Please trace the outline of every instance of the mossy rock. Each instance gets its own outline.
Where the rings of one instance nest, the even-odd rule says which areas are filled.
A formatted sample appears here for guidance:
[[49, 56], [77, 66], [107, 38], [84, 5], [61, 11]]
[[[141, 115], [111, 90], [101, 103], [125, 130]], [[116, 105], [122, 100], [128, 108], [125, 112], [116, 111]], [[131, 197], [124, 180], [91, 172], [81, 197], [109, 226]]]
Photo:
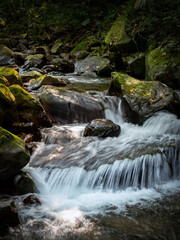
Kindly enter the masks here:
[[52, 48], [51, 49], [51, 53], [54, 54], [58, 54], [62, 53], [63, 49], [63, 44], [61, 39], [57, 39], [54, 44]]
[[126, 16], [124, 15], [120, 15], [113, 24], [110, 30], [107, 34], [105, 38], [105, 43], [109, 45], [111, 47], [115, 49], [116, 49], [122, 53], [130, 53], [136, 51], [136, 47], [134, 43], [131, 38], [127, 35], [125, 30]]
[[164, 84], [160, 82], [156, 81], [141, 81], [129, 76], [129, 75], [116, 72], [112, 72], [112, 79], [109, 90], [109, 95], [116, 95], [122, 97], [122, 104], [124, 109], [124, 113], [127, 120], [134, 123], [142, 124], [145, 120], [151, 116], [156, 112], [162, 110], [167, 110], [180, 116], [180, 100], [176, 92]]
[[15, 98], [13, 94], [11, 92], [8, 87], [3, 84], [0, 84], [0, 126], [9, 127], [14, 121], [18, 121], [18, 115], [15, 103]]
[[87, 52], [91, 49], [90, 48], [88, 44], [88, 40], [84, 40], [82, 41], [76, 45], [74, 49], [72, 50], [70, 54], [73, 55], [74, 55], [80, 51], [82, 51], [82, 50]]
[[8, 86], [10, 85], [8, 80], [2, 75], [0, 75], [0, 83], [5, 85]]
[[0, 75], [4, 76], [9, 82], [11, 84], [9, 85], [16, 84], [22, 85], [22, 82], [21, 77], [17, 71], [11, 68], [7, 67], [1, 67], [0, 70]]
[[22, 173], [17, 175], [15, 179], [15, 191], [17, 195], [22, 195], [30, 193], [32, 193], [36, 192], [36, 188], [34, 183], [32, 179], [26, 172], [22, 172]]
[[14, 56], [14, 55], [13, 51], [9, 49], [9, 48], [4, 45], [0, 45], [0, 66], [11, 65], [15, 63]]
[[38, 101], [33, 97], [26, 91], [21, 87], [18, 85], [11, 85], [9, 89], [15, 97], [15, 103], [19, 114], [20, 120], [21, 121], [29, 122], [33, 122], [34, 123], [36, 127], [41, 127], [39, 126], [48, 127], [52, 125], [47, 117], [45, 112], [39, 101]]
[[13, 176], [19, 171], [29, 162], [30, 158], [25, 144], [20, 138], [4, 129], [5, 128], [0, 127], [0, 175], [0, 179], [5, 180]]
[[32, 79], [36, 79], [42, 76], [43, 75], [39, 72], [35, 70], [31, 70], [33, 71], [24, 72], [21, 76], [23, 82], [27, 82]]
[[15, 46], [15, 40], [11, 38], [5, 37], [6, 38], [1, 38], [0, 36], [0, 45], [4, 45], [8, 47], [9, 48], [11, 48]]
[[39, 68], [43, 67], [44, 63], [45, 65], [46, 60], [44, 55], [42, 54], [37, 54], [33, 55], [28, 55], [25, 59], [25, 63], [23, 67], [26, 69], [33, 68], [33, 67], [35, 68]]
[[40, 46], [35, 49], [36, 54], [40, 54], [47, 55], [50, 53], [50, 50], [48, 46]]
[[180, 58], [178, 57], [172, 57], [164, 48], [160, 47], [158, 47], [149, 53], [146, 57], [146, 79], [149, 81], [154, 81], [154, 80], [162, 82], [166, 84], [170, 87], [175, 89], [179, 89], [180, 87]]

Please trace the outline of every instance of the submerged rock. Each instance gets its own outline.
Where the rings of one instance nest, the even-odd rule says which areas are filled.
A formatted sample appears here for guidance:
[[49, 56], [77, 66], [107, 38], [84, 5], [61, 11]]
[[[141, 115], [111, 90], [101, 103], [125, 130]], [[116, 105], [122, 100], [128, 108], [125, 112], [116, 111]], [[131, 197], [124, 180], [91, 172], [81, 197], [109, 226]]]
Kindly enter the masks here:
[[11, 84], [9, 85], [16, 84], [22, 85], [22, 82], [21, 77], [17, 71], [9, 67], [1, 67], [0, 70], [0, 75], [4, 76], [9, 82]]
[[9, 48], [4, 45], [0, 45], [0, 66], [11, 65], [15, 63], [14, 56], [14, 55], [13, 51], [9, 49]]
[[62, 79], [46, 74], [46, 75], [41, 76], [37, 79], [35, 79], [33, 80], [28, 88], [30, 90], [34, 90], [39, 88], [43, 85], [48, 85], [61, 86], [65, 86], [69, 83], [71, 83], [67, 80], [62, 78]]
[[164, 84], [160, 82], [156, 81], [141, 81], [131, 77], [127, 74], [123, 74], [116, 72], [112, 72], [112, 79], [109, 90], [109, 95], [116, 95], [122, 97], [122, 104], [124, 111], [124, 115], [127, 120], [131, 122], [141, 124], [154, 113], [161, 110], [167, 110], [180, 116], [180, 100], [176, 92]]
[[87, 94], [80, 93], [53, 87], [41, 87], [39, 90], [39, 97], [40, 101], [49, 117], [53, 122], [58, 123], [63, 123], [84, 122], [88, 122], [96, 118], [103, 118], [104, 116], [104, 112], [103, 108], [99, 102], [94, 98]]
[[5, 180], [13, 176], [26, 165], [29, 161], [30, 157], [26, 148], [25, 144], [20, 138], [4, 129], [0, 126], [0, 179]]
[[115, 137], [119, 136], [121, 130], [120, 126], [114, 123], [110, 120], [104, 119], [96, 119], [90, 122], [86, 127], [83, 134], [85, 137], [90, 136], [96, 136], [104, 138], [109, 137]]
[[47, 127], [51, 126], [51, 124], [40, 102], [33, 97], [26, 91], [18, 85], [12, 85], [11, 87], [10, 85], [10, 90], [15, 97], [15, 102], [18, 112], [19, 116], [21, 121], [29, 122], [33, 122], [34, 123], [36, 127], [41, 127], [39, 126]]

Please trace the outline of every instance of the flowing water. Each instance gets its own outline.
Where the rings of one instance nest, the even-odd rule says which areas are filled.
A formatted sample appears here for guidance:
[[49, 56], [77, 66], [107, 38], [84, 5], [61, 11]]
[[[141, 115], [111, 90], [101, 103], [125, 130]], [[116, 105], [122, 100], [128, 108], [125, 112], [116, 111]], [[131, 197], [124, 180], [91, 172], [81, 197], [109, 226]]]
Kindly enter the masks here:
[[33, 154], [29, 165], [25, 169], [33, 179], [39, 192], [37, 195], [41, 202], [39, 206], [25, 206], [22, 202], [24, 196], [19, 198], [19, 209], [21, 220], [21, 227], [11, 230], [12, 239], [42, 240], [71, 239], [91, 239], [104, 240], [129, 239], [180, 239], [180, 149], [180, 120], [174, 115], [167, 112], [159, 112], [150, 118], [141, 126], [131, 124], [124, 121], [120, 101], [114, 97], [107, 97], [100, 93], [98, 97], [104, 104], [106, 117], [121, 126], [121, 133], [119, 137], [100, 139], [96, 137], [82, 137], [85, 124], [77, 124], [57, 126], [47, 129], [42, 129], [43, 142], [37, 143], [37, 148]]

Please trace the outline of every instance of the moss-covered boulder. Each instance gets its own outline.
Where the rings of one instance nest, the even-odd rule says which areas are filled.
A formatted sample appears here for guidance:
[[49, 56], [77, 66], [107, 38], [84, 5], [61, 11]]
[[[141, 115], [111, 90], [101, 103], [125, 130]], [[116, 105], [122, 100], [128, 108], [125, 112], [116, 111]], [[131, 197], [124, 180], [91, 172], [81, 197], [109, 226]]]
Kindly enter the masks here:
[[36, 54], [34, 55], [29, 55], [25, 58], [25, 62], [23, 66], [25, 69], [34, 68], [32, 67], [39, 68], [44, 67], [42, 66], [46, 63], [46, 59], [44, 55], [42, 54]]
[[127, 67], [127, 73], [128, 71], [130, 75], [136, 78], [144, 79], [145, 77], [145, 54], [143, 53], [138, 53], [140, 52], [133, 54], [130, 56], [123, 58], [123, 60], [125, 64]]
[[16, 109], [15, 101], [15, 97], [14, 96], [11, 92], [8, 87], [3, 84], [0, 84], [0, 126], [9, 127], [14, 121], [18, 121], [18, 113]]
[[109, 95], [116, 95], [122, 97], [122, 106], [124, 110], [124, 114], [126, 119], [131, 122], [141, 124], [148, 118], [158, 111], [163, 110], [167, 110], [180, 116], [180, 100], [176, 92], [164, 84], [160, 82], [156, 81], [141, 81], [131, 77], [127, 74], [123, 74], [116, 72], [112, 72], [112, 79], [109, 90]]
[[62, 40], [61, 39], [57, 39], [53, 45], [51, 49], [51, 53], [54, 54], [58, 54], [62, 53], [63, 49], [62, 51], [63, 47], [62, 49], [63, 45]]
[[34, 79], [31, 83], [28, 88], [30, 89], [28, 90], [34, 90], [39, 88], [43, 85], [47, 85], [60, 86], [65, 86], [69, 83], [71, 83], [67, 80], [62, 78], [62, 79], [46, 74], [46, 75], [41, 76], [37, 79]]
[[4, 45], [0, 45], [0, 66], [10, 65], [15, 63], [14, 56], [14, 55], [13, 51], [9, 49], [9, 48]]
[[105, 58], [102, 58], [98, 56], [90, 56], [92, 57], [88, 57], [83, 60], [76, 62], [75, 68], [75, 72], [79, 74], [90, 75], [96, 75], [104, 77], [109, 76], [111, 76], [110, 75], [112, 71], [111, 65], [109, 59]]
[[114, 123], [110, 120], [104, 119], [96, 119], [94, 120], [93, 120], [86, 126], [84, 131], [83, 136], [87, 137], [88, 136], [97, 136], [102, 138], [111, 137], [115, 137], [119, 136], [121, 130], [120, 126]]
[[40, 101], [47, 113], [50, 119], [55, 123], [65, 123], [84, 122], [88, 122], [96, 118], [104, 118], [104, 110], [101, 104], [96, 99], [91, 96], [87, 94], [80, 93], [67, 90], [65, 90], [61, 88], [47, 86], [43, 86], [38, 90], [39, 94], [39, 97]]
[[30, 157], [27, 151], [25, 143], [20, 139], [20, 138], [4, 129], [5, 128], [0, 127], [0, 179], [5, 180], [13, 176], [26, 165], [29, 161]]
[[122, 53], [128, 53], [136, 51], [136, 47], [134, 43], [130, 37], [127, 34], [125, 30], [126, 16], [124, 15], [120, 15], [113, 24], [110, 30], [107, 34], [105, 38], [105, 43], [109, 45], [111, 47], [115, 49], [116, 49]]
[[167, 50], [161, 47], [158, 47], [149, 53], [146, 57], [146, 76], [147, 80], [152, 81], [156, 80], [164, 83], [170, 87], [176, 89], [180, 89], [180, 58], [178, 57], [172, 57], [167, 51]]
[[25, 172], [21, 171], [22, 172], [17, 175], [16, 176], [14, 182], [14, 188], [15, 188], [14, 190], [17, 195], [23, 195], [29, 193], [33, 193], [37, 190], [36, 189], [35, 185], [31, 177]]
[[18, 85], [13, 85], [9, 87], [12, 94], [13, 94], [15, 98], [15, 102], [18, 112], [20, 120], [21, 121], [29, 122], [33, 122], [34, 123], [36, 127], [41, 127], [39, 126], [47, 127], [51, 126], [49, 119], [48, 119], [44, 110], [40, 103], [26, 91], [21, 87]]
[[0, 70], [0, 75], [4, 76], [9, 82], [12, 86], [12, 84], [17, 84], [22, 85], [22, 82], [21, 77], [17, 71], [11, 68], [7, 67], [1, 67]]
[[27, 82], [32, 79], [36, 79], [42, 76], [43, 75], [39, 72], [35, 70], [31, 70], [33, 71], [24, 72], [21, 76], [22, 80], [22, 82]]
[[76, 55], [77, 53], [81, 51], [86, 51], [87, 53], [90, 49], [88, 42], [88, 40], [84, 40], [82, 41], [76, 45], [73, 49], [70, 54], [72, 55]]
[[0, 75], [0, 83], [5, 85], [8, 86], [10, 85], [8, 80], [2, 75]]

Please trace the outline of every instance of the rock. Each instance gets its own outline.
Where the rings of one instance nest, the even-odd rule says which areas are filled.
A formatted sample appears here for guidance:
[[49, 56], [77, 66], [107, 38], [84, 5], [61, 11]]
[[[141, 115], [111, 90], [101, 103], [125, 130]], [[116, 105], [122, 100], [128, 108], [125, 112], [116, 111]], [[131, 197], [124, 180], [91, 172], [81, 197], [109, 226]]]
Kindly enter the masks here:
[[16, 46], [16, 51], [22, 52], [20, 51], [24, 52], [27, 51], [27, 48], [24, 44], [20, 43]]
[[30, 205], [35, 204], [40, 205], [41, 203], [41, 201], [37, 198], [38, 197], [34, 195], [30, 195], [24, 199], [23, 202], [25, 205]]
[[13, 176], [26, 165], [29, 161], [30, 157], [26, 149], [26, 145], [25, 144], [20, 138], [4, 129], [0, 126], [0, 179], [5, 180]]
[[89, 54], [90, 53], [84, 50], [80, 50], [82, 51], [75, 52], [72, 56], [72, 58], [74, 58], [78, 60], [81, 60], [86, 58]]
[[3, 85], [9, 86], [10, 85], [8, 80], [2, 75], [0, 75], [0, 84], [5, 84]]
[[110, 76], [111, 71], [112, 71], [111, 67], [110, 62], [107, 58], [102, 58], [98, 56], [91, 56], [93, 57], [88, 57], [83, 60], [77, 62], [75, 66], [75, 72], [78, 74], [92, 75], [92, 73], [96, 73], [98, 76], [107, 77], [105, 76]]
[[104, 119], [96, 119], [92, 121], [85, 127], [84, 134], [83, 134], [85, 137], [90, 136], [96, 136], [104, 138], [109, 137], [118, 137], [120, 133], [121, 129], [119, 125], [115, 124], [110, 120]]
[[71, 54], [71, 56], [75, 55], [79, 52], [82, 51], [86, 51], [87, 53], [90, 49], [89, 45], [88, 44], [88, 40], [84, 40], [82, 41], [76, 45], [74, 49], [72, 50], [70, 54]]
[[152, 81], [156, 80], [164, 83], [170, 87], [175, 89], [179, 89], [180, 87], [180, 58], [178, 57], [172, 57], [164, 48], [160, 47], [158, 47], [149, 53], [146, 57], [146, 76], [147, 80]]
[[145, 78], [145, 54], [141, 53], [135, 53], [130, 56], [126, 57], [125, 61], [126, 61], [127, 66], [127, 70], [132, 77], [143, 79]]
[[14, 182], [15, 191], [17, 195], [23, 195], [29, 193], [34, 193], [35, 191], [35, 185], [33, 181], [25, 172], [21, 172], [21, 174], [16, 175]]
[[10, 85], [10, 90], [15, 97], [15, 104], [16, 104], [19, 115], [20, 121], [31, 122], [33, 122], [34, 123], [36, 127], [41, 127], [39, 126], [47, 127], [51, 126], [49, 119], [48, 119], [44, 110], [40, 103], [26, 91], [18, 85], [12, 85], [11, 87]]
[[58, 123], [63, 123], [84, 122], [88, 122], [96, 118], [104, 118], [104, 113], [103, 108], [99, 102], [94, 98], [87, 94], [83, 94], [81, 93], [64, 90], [60, 88], [46, 87], [44, 86], [39, 89], [39, 97], [40, 101], [49, 117], [53, 122]]
[[49, 63], [55, 66], [58, 71], [65, 73], [70, 73], [74, 72], [74, 64], [71, 60], [63, 59], [59, 57], [56, 57]]
[[39, 72], [35, 70], [30, 70], [32, 71], [24, 72], [21, 76], [23, 82], [27, 82], [32, 79], [36, 79], [42, 76], [43, 75]]
[[40, 47], [36, 47], [35, 52], [36, 54], [40, 54], [47, 55], [50, 53], [49, 47], [47, 46], [38, 46]]
[[52, 48], [51, 49], [51, 53], [54, 54], [58, 54], [62, 53], [62, 50], [63, 44], [61, 40], [62, 39], [57, 39], [54, 44]]
[[0, 45], [4, 45], [11, 49], [12, 49], [12, 47], [16, 46], [16, 41], [14, 39], [7, 37], [9, 36], [6, 36], [2, 37], [4, 36], [0, 36]]
[[42, 54], [36, 54], [34, 55], [28, 55], [25, 59], [25, 64], [23, 66], [24, 69], [28, 69], [33, 67], [38, 68], [44, 67], [42, 66], [45, 64], [46, 60], [44, 55]]
[[162, 110], [167, 110], [180, 116], [180, 101], [179, 97], [176, 92], [164, 84], [160, 82], [156, 81], [141, 81], [131, 77], [126, 74], [122, 74], [117, 72], [112, 72], [112, 78], [109, 90], [109, 95], [116, 95], [122, 97], [122, 104], [124, 111], [125, 118], [129, 121], [135, 123], [142, 124], [145, 120], [151, 116], [156, 112]]
[[113, 24], [110, 30], [105, 38], [105, 43], [111, 47], [112, 48], [117, 50], [121, 53], [130, 53], [136, 51], [137, 49], [134, 43], [131, 38], [127, 35], [125, 30], [126, 16], [124, 15], [120, 15]]
[[9, 48], [4, 45], [0, 45], [0, 66], [10, 65], [15, 63], [14, 56], [14, 55], [13, 51], [9, 49]]
[[25, 59], [27, 56], [27, 54], [20, 52], [14, 52], [15, 63], [19, 66], [22, 66], [24, 64], [25, 60]]
[[22, 82], [21, 77], [17, 71], [11, 68], [7, 67], [1, 67], [0, 70], [0, 75], [2, 75], [8, 80], [11, 85], [13, 84], [17, 84], [22, 85]]
[[0, 230], [6, 231], [9, 227], [14, 227], [20, 224], [19, 218], [18, 215], [18, 211], [15, 205], [14, 201], [8, 199], [4, 199], [0, 201]]
[[8, 127], [15, 121], [19, 121], [18, 114], [15, 103], [15, 98], [13, 94], [11, 92], [8, 87], [3, 84], [0, 84], [0, 126]]
[[30, 90], [34, 90], [39, 88], [43, 85], [48, 85], [61, 86], [65, 86], [69, 83], [71, 83], [67, 80], [62, 78], [62, 79], [46, 74], [47, 75], [40, 76], [39, 78], [32, 81], [28, 88]]

